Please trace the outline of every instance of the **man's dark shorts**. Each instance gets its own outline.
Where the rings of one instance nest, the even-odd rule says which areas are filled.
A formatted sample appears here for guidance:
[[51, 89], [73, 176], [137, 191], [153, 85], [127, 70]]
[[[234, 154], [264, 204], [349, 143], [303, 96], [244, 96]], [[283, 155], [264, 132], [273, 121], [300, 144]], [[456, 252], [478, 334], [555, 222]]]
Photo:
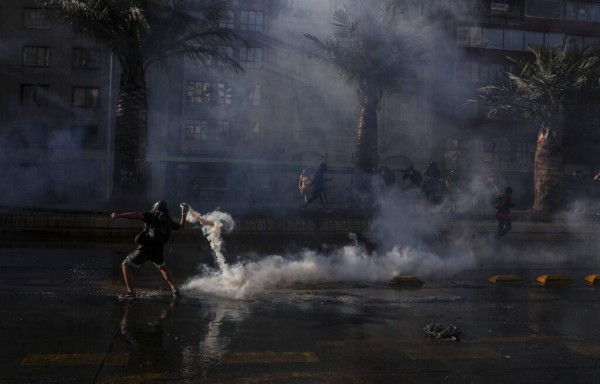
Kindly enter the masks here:
[[153, 262], [156, 267], [161, 267], [165, 265], [164, 254], [162, 250], [154, 250], [138, 248], [131, 253], [126, 257], [125, 262], [129, 265], [135, 268], [139, 268], [144, 262], [149, 261]]

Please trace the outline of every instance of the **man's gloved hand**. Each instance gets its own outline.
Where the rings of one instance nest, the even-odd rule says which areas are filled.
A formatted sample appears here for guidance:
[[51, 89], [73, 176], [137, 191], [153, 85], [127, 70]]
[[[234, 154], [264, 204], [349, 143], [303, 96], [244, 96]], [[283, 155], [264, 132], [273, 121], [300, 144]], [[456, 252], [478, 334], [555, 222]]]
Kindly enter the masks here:
[[182, 214], [187, 214], [187, 213], [189, 210], [189, 205], [185, 203], [181, 203], [180, 205]]

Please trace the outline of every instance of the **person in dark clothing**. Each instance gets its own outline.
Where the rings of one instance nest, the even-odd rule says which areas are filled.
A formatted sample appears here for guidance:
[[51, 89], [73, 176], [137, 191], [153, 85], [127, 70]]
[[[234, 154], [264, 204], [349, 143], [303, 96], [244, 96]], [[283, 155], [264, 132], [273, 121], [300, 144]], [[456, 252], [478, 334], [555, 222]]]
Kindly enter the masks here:
[[442, 194], [441, 173], [437, 166], [437, 162], [431, 162], [428, 167], [424, 174], [428, 178], [423, 184], [422, 189], [426, 197], [430, 202], [437, 203], [441, 202]]
[[445, 179], [445, 184], [444, 186], [447, 193], [448, 199], [448, 207], [449, 211], [455, 210], [456, 206], [457, 197], [459, 196], [460, 192], [459, 193], [458, 178], [457, 174], [454, 170], [450, 170], [447, 175]]
[[421, 173], [412, 166], [410, 166], [406, 169], [401, 171], [403, 173], [403, 177], [402, 179], [404, 183], [408, 180], [409, 180], [409, 184], [405, 186], [407, 187], [405, 188], [416, 188], [420, 190], [423, 179]]
[[150, 212], [138, 213], [140, 212], [113, 213], [110, 215], [111, 219], [117, 219], [121, 218], [133, 220], [140, 220], [144, 222], [144, 230], [136, 236], [135, 240], [138, 245], [136, 249], [128, 255], [122, 263], [122, 271], [127, 290], [126, 294], [121, 297], [126, 298], [134, 298], [136, 295], [133, 283], [131, 271], [131, 267], [138, 268], [145, 262], [149, 261], [153, 262], [165, 280], [169, 285], [174, 296], [179, 297], [180, 293], [172, 278], [170, 271], [165, 265], [164, 250], [164, 246], [170, 238], [171, 230], [178, 230], [184, 228], [186, 219], [186, 215], [189, 209], [188, 204], [181, 204], [181, 218], [179, 223], [173, 221], [169, 215], [166, 201], [158, 201], [153, 206]]
[[498, 223], [497, 237], [502, 236], [511, 230], [512, 226], [510, 214], [510, 208], [513, 208], [515, 205], [513, 201], [512, 193], [512, 189], [510, 187], [506, 187], [503, 194], [497, 197], [495, 204], [496, 212], [496, 216]]
[[385, 165], [381, 165], [379, 168], [379, 172], [381, 179], [386, 187], [393, 187], [396, 181], [396, 177], [389, 167]]
[[441, 176], [441, 173], [437, 166], [437, 162], [431, 162], [428, 167], [424, 174], [424, 175], [430, 179], [437, 181], [439, 181]]
[[327, 202], [328, 204], [326, 193], [326, 181], [329, 181], [331, 179], [326, 178], [327, 167], [327, 163], [321, 163], [312, 180], [312, 194], [308, 201], [302, 205], [302, 208], [305, 209], [307, 205], [318, 198], [320, 199], [323, 211], [327, 213]]

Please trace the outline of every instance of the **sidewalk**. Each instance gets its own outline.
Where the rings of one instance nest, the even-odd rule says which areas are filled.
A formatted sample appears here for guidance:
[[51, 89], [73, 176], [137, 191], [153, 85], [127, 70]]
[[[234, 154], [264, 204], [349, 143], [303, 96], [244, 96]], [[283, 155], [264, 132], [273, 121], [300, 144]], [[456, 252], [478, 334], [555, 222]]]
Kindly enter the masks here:
[[[129, 238], [143, 227], [140, 222], [129, 220], [110, 220], [108, 213], [90, 212], [53, 212], [32, 211], [28, 212], [8, 212], [0, 213], [0, 233], [5, 240], [54, 240], [66, 237], [88, 241], [119, 241], [124, 238]], [[350, 232], [365, 234], [370, 228], [372, 222], [370, 218], [348, 217], [342, 212], [335, 212], [328, 216], [315, 211], [303, 215], [300, 211], [296, 216], [270, 217], [248, 215], [234, 218], [236, 223], [235, 234], [344, 234]], [[516, 211], [513, 215], [513, 228], [510, 239], [517, 240], [539, 241], [554, 240], [576, 240], [595, 239], [600, 231], [600, 216], [592, 215], [569, 216], [563, 215], [533, 214], [525, 211]], [[440, 232], [450, 235], [457, 230], [471, 232], [478, 235], [493, 234], [496, 228], [496, 222], [492, 214], [482, 211], [472, 211], [461, 213], [444, 213], [432, 214], [445, 220], [445, 224], [440, 228]]]

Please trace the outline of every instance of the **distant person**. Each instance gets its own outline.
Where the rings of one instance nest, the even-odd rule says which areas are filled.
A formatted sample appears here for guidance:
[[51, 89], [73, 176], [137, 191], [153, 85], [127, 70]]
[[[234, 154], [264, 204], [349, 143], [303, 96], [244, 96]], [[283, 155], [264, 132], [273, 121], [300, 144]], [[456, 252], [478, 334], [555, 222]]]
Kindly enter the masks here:
[[454, 170], [450, 170], [445, 179], [445, 189], [447, 193], [448, 197], [448, 211], [454, 211], [456, 207], [456, 199], [459, 194], [458, 187], [458, 176]]
[[326, 177], [327, 169], [327, 163], [321, 163], [312, 180], [312, 192], [311, 196], [306, 203], [301, 206], [305, 209], [307, 205], [319, 197], [322, 207], [324, 213], [329, 213], [327, 204], [328, 202], [326, 192], [326, 181], [331, 180]]
[[379, 168], [379, 174], [382, 181], [385, 186], [392, 188], [396, 181], [396, 177], [389, 167], [385, 165], [381, 165]]
[[424, 175], [430, 179], [437, 181], [439, 181], [440, 177], [441, 177], [441, 173], [438, 167], [436, 162], [430, 162], [430, 163], [427, 169], [424, 174]]
[[[117, 219], [121, 218], [133, 220], [139, 220], [144, 222], [144, 230], [137, 235], [135, 240], [138, 245], [136, 249], [128, 255], [122, 263], [122, 271], [127, 290], [126, 294], [120, 297], [126, 299], [135, 298], [136, 294], [133, 283], [131, 271], [131, 267], [138, 268], [145, 262], [149, 261], [153, 262], [165, 280], [170, 286], [173, 296], [178, 297], [182, 295], [173, 281], [170, 271], [165, 265], [164, 250], [164, 246], [170, 238], [172, 230], [178, 230], [185, 227], [186, 217], [189, 207], [187, 204], [181, 204], [181, 218], [179, 223], [173, 221], [169, 215], [167, 203], [161, 200], [156, 202], [153, 206], [150, 212], [138, 213], [140, 212], [113, 213], [110, 215], [111, 219]], [[200, 224], [207, 225], [213, 225], [211, 221], [205, 220]]]
[[430, 202], [435, 203], [440, 203], [442, 196], [442, 185], [440, 180], [441, 174], [436, 162], [431, 162], [428, 167], [424, 174], [427, 178], [423, 184], [422, 189], [426, 197]]
[[488, 175], [487, 180], [485, 185], [486, 195], [487, 200], [488, 204], [494, 205], [496, 200], [501, 194], [500, 190], [497, 185], [495, 179], [493, 175]]
[[[410, 166], [406, 169], [401, 171], [403, 175], [402, 179], [405, 184], [405, 187], [409, 189], [413, 188], [420, 189], [422, 184], [423, 180], [421, 173], [412, 166]], [[408, 183], [405, 181], [408, 180]]]
[[511, 215], [510, 209], [514, 207], [515, 205], [513, 201], [512, 190], [510, 187], [506, 187], [503, 194], [499, 195], [496, 199], [495, 204], [496, 212], [496, 216], [498, 223], [497, 236], [499, 237], [504, 235], [510, 231], [512, 227], [510, 214]]
[[308, 196], [311, 185], [311, 181], [310, 177], [305, 169], [303, 169], [299, 177], [298, 183], [298, 187], [301, 195], [302, 201], [302, 208], [308, 201]]

